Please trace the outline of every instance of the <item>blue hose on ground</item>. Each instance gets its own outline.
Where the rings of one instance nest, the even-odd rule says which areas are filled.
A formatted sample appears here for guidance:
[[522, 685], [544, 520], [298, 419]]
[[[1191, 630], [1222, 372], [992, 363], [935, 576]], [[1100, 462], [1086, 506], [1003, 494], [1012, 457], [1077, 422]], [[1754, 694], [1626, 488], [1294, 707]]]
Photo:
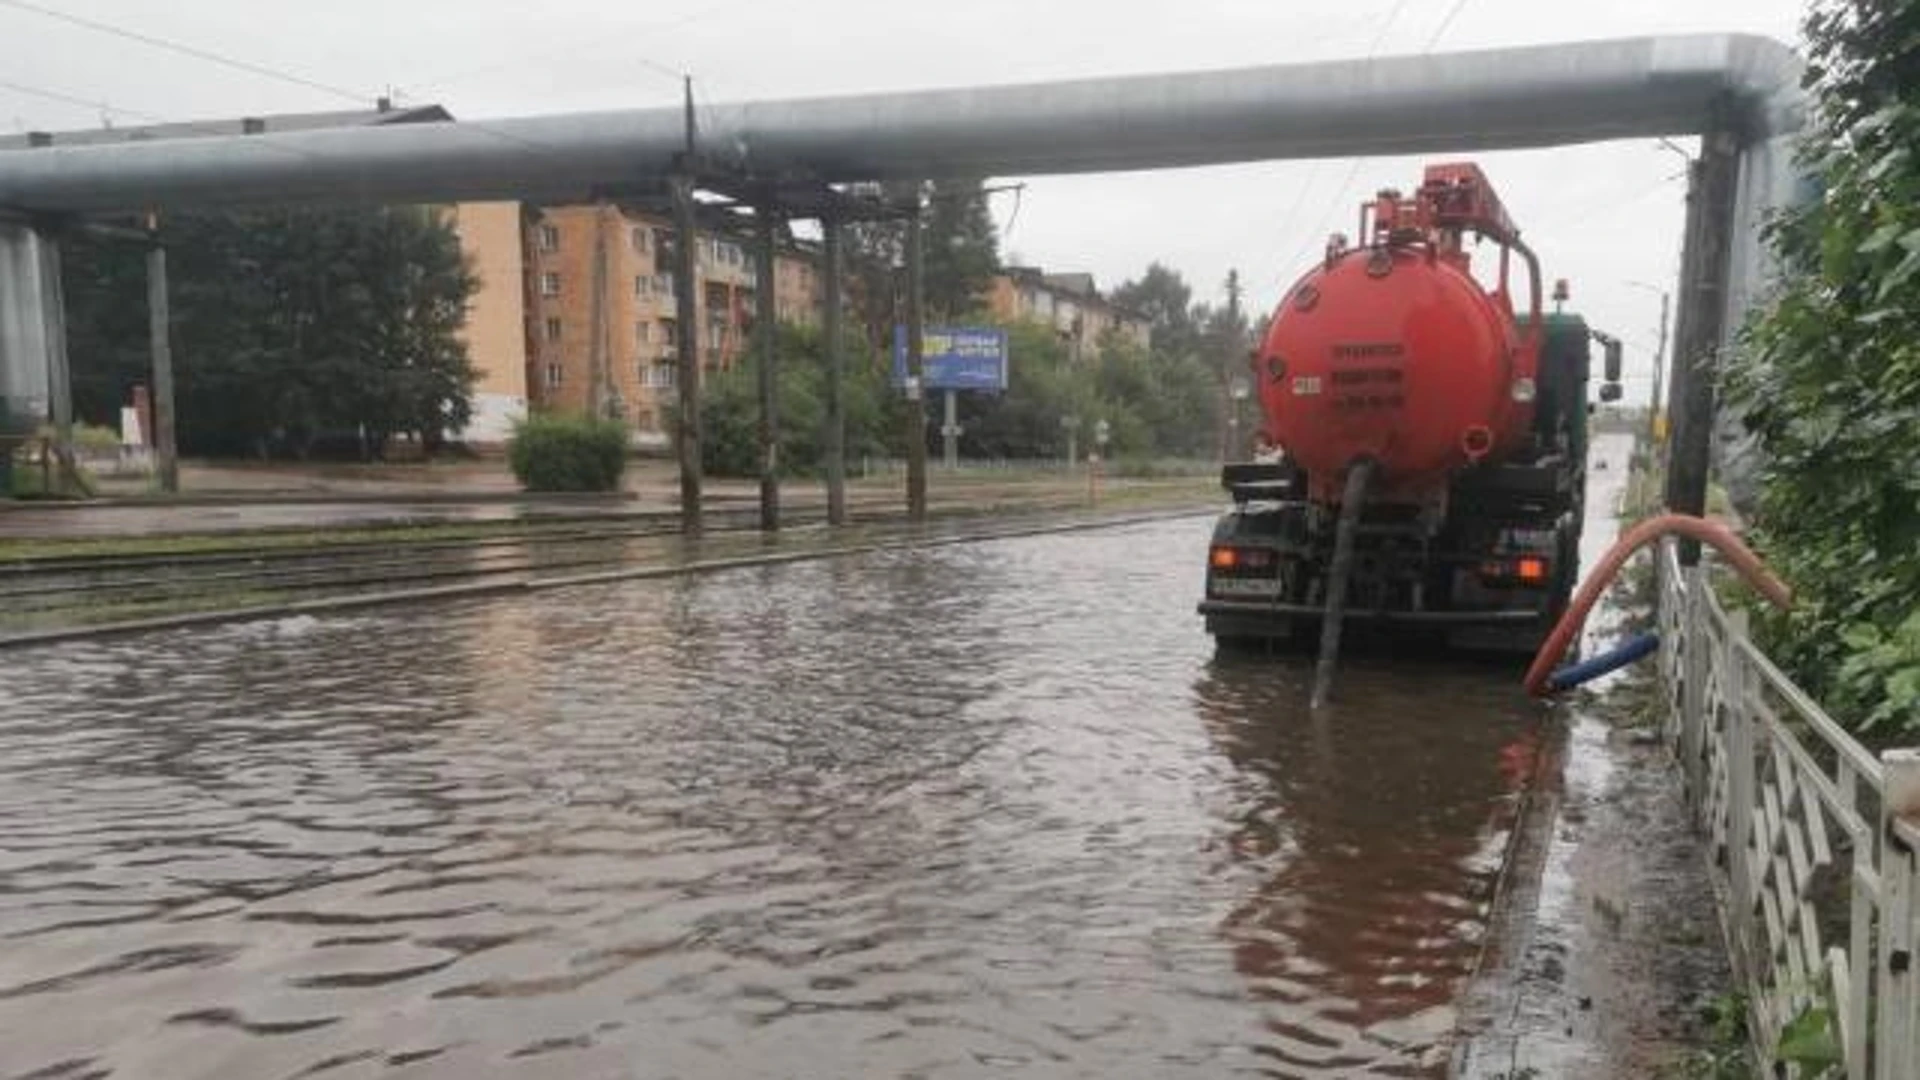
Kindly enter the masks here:
[[1611, 651], [1581, 662], [1558, 669], [1548, 679], [1549, 692], [1561, 692], [1583, 684], [1646, 657], [1658, 649], [1660, 642], [1657, 632], [1633, 636]]

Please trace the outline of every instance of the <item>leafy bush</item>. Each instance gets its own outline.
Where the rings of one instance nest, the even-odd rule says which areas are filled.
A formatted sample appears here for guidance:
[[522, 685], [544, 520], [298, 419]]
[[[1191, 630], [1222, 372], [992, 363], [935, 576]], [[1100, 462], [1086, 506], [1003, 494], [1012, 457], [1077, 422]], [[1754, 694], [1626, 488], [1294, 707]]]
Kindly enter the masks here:
[[[826, 409], [824, 338], [815, 327], [783, 325], [778, 328], [779, 374], [777, 389], [780, 431], [780, 465], [785, 475], [804, 475], [816, 471], [824, 460]], [[710, 374], [702, 388], [702, 469], [710, 475], [740, 477], [759, 474], [758, 344], [751, 342], [740, 364], [729, 370]], [[849, 334], [843, 372], [843, 398], [846, 460], [855, 462], [865, 455], [886, 456], [896, 447], [904, 422], [879, 360]]]
[[1797, 590], [1794, 612], [1762, 619], [1767, 645], [1793, 677], [1854, 728], [1887, 735], [1920, 731], [1920, 439], [1920, 227], [1920, 83], [1910, 78], [1920, 27], [1920, 3], [1837, 0], [1817, 6], [1806, 22], [1815, 121], [1802, 148], [1802, 163], [1824, 188], [1821, 196], [1771, 223], [1768, 239], [1783, 269], [1781, 284], [1745, 331], [1743, 350], [1731, 360], [1727, 387], [1766, 460], [1755, 517], [1759, 541], [1769, 561]]
[[617, 422], [570, 416], [536, 415], [518, 424], [509, 445], [508, 461], [516, 477], [526, 490], [538, 492], [590, 492], [618, 490], [627, 462], [629, 448], [627, 427]]

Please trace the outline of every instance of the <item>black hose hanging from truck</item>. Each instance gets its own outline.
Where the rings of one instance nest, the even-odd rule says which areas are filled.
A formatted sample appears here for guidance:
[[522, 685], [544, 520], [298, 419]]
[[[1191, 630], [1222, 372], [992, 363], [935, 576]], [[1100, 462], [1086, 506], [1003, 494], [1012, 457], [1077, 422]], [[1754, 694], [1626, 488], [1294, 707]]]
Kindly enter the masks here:
[[1375, 463], [1371, 459], [1363, 458], [1354, 462], [1348, 469], [1337, 525], [1334, 550], [1327, 574], [1320, 643], [1310, 702], [1310, 708], [1319, 709], [1327, 703], [1338, 658], [1356, 537]]

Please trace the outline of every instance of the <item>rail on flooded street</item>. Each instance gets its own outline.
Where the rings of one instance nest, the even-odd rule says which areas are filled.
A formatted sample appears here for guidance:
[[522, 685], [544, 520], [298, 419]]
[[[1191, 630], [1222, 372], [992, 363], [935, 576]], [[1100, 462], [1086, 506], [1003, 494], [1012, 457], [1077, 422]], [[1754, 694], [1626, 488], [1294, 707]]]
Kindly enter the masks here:
[[1735, 976], [1749, 997], [1754, 1048], [1768, 1075], [1831, 1075], [1814, 1071], [1790, 1072], [1792, 1054], [1783, 1052], [1782, 1032], [1829, 1030], [1840, 1060], [1838, 1070], [1850, 1080], [1907, 1080], [1920, 1074], [1920, 1000], [1913, 968], [1920, 898], [1920, 748], [1870, 753], [1764, 655], [1749, 636], [1745, 612], [1727, 610], [1715, 594], [1707, 566], [1681, 567], [1671, 540], [1660, 551], [1658, 596], [1665, 735], [1681, 766], [1690, 805], [1713, 848], [1710, 868]]

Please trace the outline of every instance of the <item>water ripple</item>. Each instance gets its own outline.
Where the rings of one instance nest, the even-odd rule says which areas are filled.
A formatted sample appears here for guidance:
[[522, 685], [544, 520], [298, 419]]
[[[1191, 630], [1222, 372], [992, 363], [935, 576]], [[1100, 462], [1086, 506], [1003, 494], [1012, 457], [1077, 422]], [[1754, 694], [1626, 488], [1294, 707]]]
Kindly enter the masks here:
[[1457, 985], [1477, 954], [1498, 854], [1536, 717], [1503, 677], [1356, 661], [1332, 715], [1308, 716], [1298, 661], [1215, 659], [1191, 612], [1208, 526], [1197, 520], [362, 615], [164, 634], [14, 654], [0, 705], [0, 1076], [512, 1076], [1012, 1076], [1437, 1075]]

